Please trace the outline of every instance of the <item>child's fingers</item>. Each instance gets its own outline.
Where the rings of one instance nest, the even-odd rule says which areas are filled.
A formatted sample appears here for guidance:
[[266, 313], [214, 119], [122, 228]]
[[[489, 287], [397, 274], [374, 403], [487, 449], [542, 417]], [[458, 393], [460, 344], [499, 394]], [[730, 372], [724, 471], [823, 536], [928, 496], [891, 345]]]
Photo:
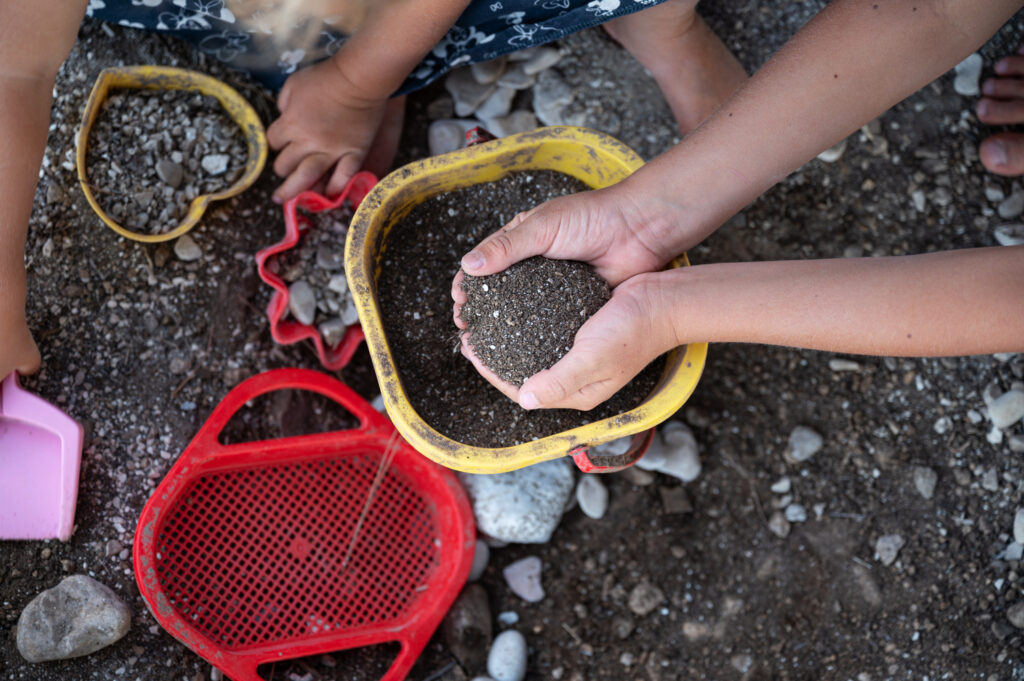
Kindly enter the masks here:
[[519, 388], [501, 379], [476, 356], [469, 341], [469, 333], [464, 333], [461, 338], [460, 351], [474, 366], [481, 376], [511, 400], [518, 403], [520, 401]]
[[326, 154], [311, 154], [301, 161], [297, 167], [274, 192], [273, 199], [279, 203], [285, 202], [313, 185], [329, 168], [332, 161]]
[[986, 96], [1002, 99], [1024, 98], [1024, 80], [1012, 78], [998, 78], [985, 81], [982, 87], [982, 94]]
[[361, 155], [354, 151], [344, 153], [337, 162], [328, 182], [326, 189], [326, 195], [330, 197], [336, 196], [342, 192], [350, 179], [360, 170], [362, 160]]
[[461, 311], [463, 306], [467, 299], [467, 295], [462, 289], [462, 285], [465, 275], [461, 268], [453, 280], [451, 294], [454, 301], [453, 310], [453, 319], [457, 327], [464, 330], [468, 324], [461, 318]]
[[994, 64], [993, 69], [997, 74], [1005, 76], [1024, 75], [1024, 56], [1009, 56], [1000, 59]]
[[295, 143], [291, 143], [284, 147], [278, 154], [274, 161], [273, 166], [274, 173], [279, 177], [286, 177], [292, 173], [305, 158], [309, 155], [307, 149]]
[[1024, 122], [1024, 100], [1016, 100], [1004, 101], [987, 98], [982, 98], [977, 105], [977, 114], [979, 119], [986, 124], [993, 125], [1012, 124]]
[[516, 215], [508, 225], [489, 236], [463, 257], [461, 263], [464, 270], [469, 274], [476, 276], [482, 276], [502, 271], [512, 264], [532, 256], [544, 254], [551, 246], [557, 232], [557, 222], [543, 217], [543, 213], [533, 210]]
[[280, 149], [286, 146], [290, 140], [287, 125], [283, 123], [283, 119], [279, 117], [267, 128], [266, 133], [267, 142], [270, 148], [274, 150]]

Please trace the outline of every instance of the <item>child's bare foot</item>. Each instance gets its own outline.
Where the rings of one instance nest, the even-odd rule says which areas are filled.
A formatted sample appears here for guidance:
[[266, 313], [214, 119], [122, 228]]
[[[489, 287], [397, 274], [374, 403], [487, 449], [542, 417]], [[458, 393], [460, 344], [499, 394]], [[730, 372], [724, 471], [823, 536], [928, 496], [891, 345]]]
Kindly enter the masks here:
[[[977, 105], [977, 114], [980, 121], [990, 125], [1024, 124], [1024, 56], [1007, 56], [995, 63], [994, 70], [999, 77], [988, 80], [982, 86], [982, 96]], [[983, 165], [991, 172], [1002, 175], [1013, 176], [1024, 174], [1024, 133], [1000, 133], [990, 137], [982, 142], [979, 152]], [[1024, 48], [1020, 48], [1017, 55], [1024, 55]]]
[[604, 24], [605, 30], [651, 72], [667, 100], [683, 135], [691, 132], [746, 80], [748, 74], [728, 49], [695, 12], [696, 0], [668, 0], [663, 3], [619, 18]]

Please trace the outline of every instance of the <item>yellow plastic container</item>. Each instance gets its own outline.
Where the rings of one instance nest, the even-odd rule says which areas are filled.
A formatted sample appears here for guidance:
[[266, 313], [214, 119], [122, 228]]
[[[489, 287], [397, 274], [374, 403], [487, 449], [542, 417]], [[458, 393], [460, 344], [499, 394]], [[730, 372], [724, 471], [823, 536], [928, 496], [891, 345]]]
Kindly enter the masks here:
[[[239, 194], [255, 181], [264, 167], [267, 156], [267, 144], [263, 125], [254, 109], [237, 91], [221, 81], [201, 73], [178, 68], [158, 66], [127, 66], [104, 69], [97, 78], [84, 111], [82, 124], [77, 137], [76, 160], [78, 179], [88, 202], [103, 222], [120, 235], [136, 241], [151, 243], [172, 240], [186, 233], [198, 222], [211, 201], [225, 199]], [[216, 98], [242, 131], [247, 144], [247, 161], [242, 176], [232, 185], [219, 193], [199, 195], [192, 200], [186, 217], [174, 230], [160, 234], [146, 234], [130, 230], [119, 224], [103, 211], [96, 199], [87, 177], [86, 162], [89, 134], [104, 101], [112, 89], [171, 89], [196, 90]]]
[[439, 193], [496, 180], [515, 171], [553, 170], [572, 176], [593, 188], [607, 187], [623, 179], [644, 164], [636, 153], [612, 137], [587, 129], [572, 127], [545, 127], [416, 162], [395, 171], [379, 182], [357, 209], [347, 237], [345, 267], [388, 413], [400, 433], [421, 453], [446, 467], [472, 473], [500, 473], [564, 456], [580, 449], [650, 429], [673, 415], [694, 391], [705, 364], [707, 343], [692, 344], [671, 351], [657, 386], [643, 403], [627, 412], [517, 446], [489, 448], [466, 445], [441, 434], [425, 422], [412, 407], [403, 386], [382, 324], [376, 285], [380, 272], [380, 257], [389, 232], [416, 205]]

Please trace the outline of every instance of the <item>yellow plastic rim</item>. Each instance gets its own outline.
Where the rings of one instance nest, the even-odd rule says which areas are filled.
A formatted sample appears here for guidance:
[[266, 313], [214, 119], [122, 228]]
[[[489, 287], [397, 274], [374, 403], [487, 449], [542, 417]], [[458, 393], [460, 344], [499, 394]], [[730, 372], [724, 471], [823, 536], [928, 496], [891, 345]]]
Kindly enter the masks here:
[[[356, 211], [346, 241], [345, 267], [388, 413], [401, 435], [421, 453], [448, 468], [471, 473], [501, 473], [564, 456], [581, 447], [599, 444], [647, 430], [669, 418], [684, 404], [696, 387], [706, 361], [707, 343], [694, 343], [671, 351], [657, 386], [643, 403], [630, 411], [520, 445], [497, 448], [476, 447], [455, 441], [429, 426], [412, 407], [397, 372], [396, 365], [382, 325], [376, 284], [388, 232], [416, 205], [437, 194], [498, 179], [515, 171], [553, 170], [575, 177], [594, 189], [616, 184], [644, 164], [637, 154], [615, 139], [595, 131], [573, 127], [546, 127], [405, 165], [380, 181]], [[685, 254], [676, 265], [688, 265]]]
[[[197, 224], [211, 201], [229, 198], [240, 193], [253, 184], [260, 174], [265, 164], [268, 152], [264, 127], [252, 106], [235, 90], [223, 82], [204, 74], [179, 68], [140, 65], [104, 69], [96, 80], [84, 111], [82, 124], [77, 136], [76, 161], [78, 179], [89, 204], [106, 225], [123, 237], [140, 242], [153, 243], [172, 240], [188, 232]], [[146, 234], [130, 230], [113, 220], [99, 205], [88, 181], [86, 159], [90, 132], [103, 103], [112, 89], [170, 89], [193, 90], [215, 97], [243, 132], [247, 148], [247, 160], [242, 176], [231, 186], [218, 193], [200, 195], [194, 198], [184, 219], [174, 230], [159, 234]]]

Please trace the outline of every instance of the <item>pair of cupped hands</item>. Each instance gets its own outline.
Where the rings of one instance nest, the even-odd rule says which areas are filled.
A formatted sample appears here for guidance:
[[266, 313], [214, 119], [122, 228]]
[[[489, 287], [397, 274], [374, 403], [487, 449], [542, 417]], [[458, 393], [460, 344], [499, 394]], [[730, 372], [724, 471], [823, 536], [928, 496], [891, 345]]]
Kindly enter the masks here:
[[[537, 374], [518, 387], [502, 380], [476, 358], [468, 332], [463, 334], [461, 350], [487, 380], [525, 409], [556, 408], [591, 409], [609, 398], [657, 356], [685, 341], [679, 338], [669, 312], [670, 289], [661, 268], [688, 244], [670, 243], [677, 240], [664, 238], [680, 209], [642, 194], [637, 187], [626, 188], [632, 178], [612, 187], [559, 198], [522, 213], [463, 257], [461, 270], [453, 282], [454, 320], [458, 328], [466, 328], [459, 314], [466, 297], [460, 286], [463, 277], [491, 275], [531, 256], [586, 261], [613, 287], [612, 299], [580, 328], [571, 351], [552, 367]], [[277, 102], [282, 115], [268, 130], [268, 143], [279, 151], [273, 170], [284, 179], [273, 198], [280, 203], [310, 187], [328, 195], [336, 195], [358, 169], [383, 170], [390, 164], [387, 144], [397, 144], [396, 127], [388, 124], [389, 107], [396, 107], [395, 100], [360, 94], [355, 87], [324, 86], [337, 77], [329, 61], [299, 71], [286, 82]]]

